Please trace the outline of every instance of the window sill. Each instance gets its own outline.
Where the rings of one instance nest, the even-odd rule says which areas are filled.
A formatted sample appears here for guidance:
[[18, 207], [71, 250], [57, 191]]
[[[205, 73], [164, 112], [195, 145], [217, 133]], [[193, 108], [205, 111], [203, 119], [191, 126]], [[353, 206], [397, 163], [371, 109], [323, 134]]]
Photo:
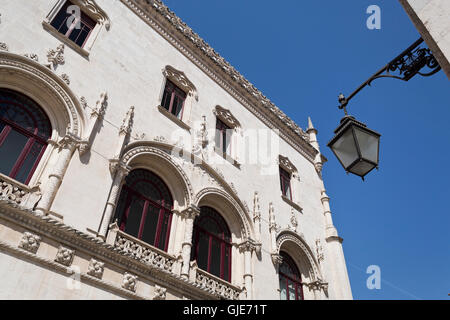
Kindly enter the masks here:
[[80, 47], [72, 41], [63, 35], [58, 32], [49, 22], [44, 20], [42, 23], [44, 29], [47, 31], [59, 40], [71, 48], [79, 54], [85, 58], [88, 59], [90, 52], [90, 51]]
[[241, 168], [241, 164], [234, 159], [230, 156], [228, 154], [224, 153], [218, 148], [215, 145], [214, 147], [214, 151], [228, 162], [232, 164], [234, 166], [239, 169]]
[[302, 212], [303, 208], [299, 205], [290, 199], [283, 195], [282, 194], [282, 199], [292, 207], [300, 212]]
[[166, 110], [165, 108], [160, 105], [158, 105], [158, 109], [160, 113], [161, 113], [179, 126], [188, 131], [192, 130], [191, 129], [191, 127], [187, 124], [175, 116], [171, 113]]

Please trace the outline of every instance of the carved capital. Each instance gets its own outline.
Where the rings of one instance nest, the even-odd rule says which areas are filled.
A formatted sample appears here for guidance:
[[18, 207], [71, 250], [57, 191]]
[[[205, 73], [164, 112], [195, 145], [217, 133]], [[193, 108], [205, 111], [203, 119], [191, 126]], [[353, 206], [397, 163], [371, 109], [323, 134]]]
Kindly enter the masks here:
[[250, 238], [245, 241], [239, 244], [238, 247], [241, 253], [242, 252], [251, 252], [255, 251], [258, 252], [261, 248], [261, 244]]
[[117, 172], [122, 177], [126, 176], [131, 170], [131, 168], [118, 159], [110, 159], [109, 162], [109, 169], [111, 174], [113, 175]]
[[181, 211], [181, 213], [186, 219], [190, 219], [195, 220], [195, 219], [199, 214], [200, 216], [200, 209], [196, 206], [194, 205], [190, 205], [189, 207]]
[[276, 267], [278, 268], [281, 264], [283, 260], [282, 256], [276, 253], [272, 253], [271, 256], [272, 261], [275, 266]]

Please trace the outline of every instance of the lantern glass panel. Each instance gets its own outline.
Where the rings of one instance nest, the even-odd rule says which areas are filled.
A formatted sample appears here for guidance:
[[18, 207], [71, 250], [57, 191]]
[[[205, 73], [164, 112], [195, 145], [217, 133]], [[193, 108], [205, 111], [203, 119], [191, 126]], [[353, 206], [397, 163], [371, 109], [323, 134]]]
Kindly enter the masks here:
[[345, 168], [346, 168], [359, 158], [359, 155], [356, 147], [354, 138], [351, 127], [348, 127], [344, 133], [337, 139], [331, 147], [334, 152]]
[[363, 177], [375, 167], [375, 165], [370, 163], [363, 160], [361, 160], [361, 161], [357, 163], [349, 170], [350, 172]]
[[378, 164], [378, 153], [379, 141], [379, 137], [362, 130], [356, 127], [354, 127], [356, 138], [357, 139], [362, 158], [370, 161]]

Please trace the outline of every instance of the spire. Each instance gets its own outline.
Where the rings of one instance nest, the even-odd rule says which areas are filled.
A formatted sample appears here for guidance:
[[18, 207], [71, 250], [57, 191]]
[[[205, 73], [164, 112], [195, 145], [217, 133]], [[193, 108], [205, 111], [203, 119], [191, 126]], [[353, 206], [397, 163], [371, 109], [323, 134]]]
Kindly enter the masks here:
[[314, 130], [317, 135], [317, 131], [314, 127], [312, 121], [310, 117], [308, 117], [308, 127], [306, 131], [308, 133], [310, 133], [311, 130]]

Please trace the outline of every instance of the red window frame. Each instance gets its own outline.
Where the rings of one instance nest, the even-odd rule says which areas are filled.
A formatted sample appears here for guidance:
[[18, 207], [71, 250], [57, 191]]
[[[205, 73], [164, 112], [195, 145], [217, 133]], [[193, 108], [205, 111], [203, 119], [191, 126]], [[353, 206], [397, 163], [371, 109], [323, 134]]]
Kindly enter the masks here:
[[[176, 117], [181, 120], [183, 117], [185, 103], [187, 95], [185, 92], [168, 79], [167, 78], [164, 91], [161, 103], [161, 106]], [[175, 98], [176, 98], [182, 101], [181, 109], [177, 115], [176, 109], [174, 109], [174, 102]]]
[[[66, 12], [69, 6], [75, 5], [69, 0], [65, 2], [65, 3], [52, 20], [51, 25], [60, 33], [82, 48], [84, 47], [90, 36], [97, 23], [96, 21], [91, 18], [86, 14], [80, 10], [80, 17], [78, 17], [73, 21], [71, 25], [66, 32], [60, 31], [67, 22], [67, 19], [72, 16]], [[75, 28], [78, 23], [80, 23], [81, 30], [79, 34], [75, 40], [70, 39], [70, 37]], [[76, 42], [84, 31], [89, 31], [86, 37], [81, 45]], [[60, 16], [65, 16], [65, 17], [60, 24], [55, 26], [54, 24], [57, 19], [62, 17]]]
[[281, 187], [282, 195], [286, 197], [290, 200], [292, 200], [292, 196], [291, 179], [291, 174], [282, 168], [281, 167], [279, 168], [280, 174], [280, 183]]
[[[283, 261], [279, 269], [279, 278], [280, 286], [284, 281], [285, 285], [286, 295], [286, 300], [290, 300], [289, 283], [290, 282], [294, 284], [295, 296], [295, 300], [304, 300], [303, 290], [302, 283], [301, 275], [295, 263], [292, 258], [283, 252], [281, 254]], [[282, 272], [283, 266], [288, 267], [293, 275], [293, 276]], [[280, 291], [284, 288], [280, 287]]]
[[[173, 205], [173, 201], [171, 195], [169, 201], [165, 201], [159, 186], [158, 186], [152, 181], [148, 179], [138, 179], [132, 181], [132, 185], [125, 184], [123, 187], [121, 193], [126, 192], [126, 197], [122, 197], [122, 193], [119, 202], [124, 201], [125, 205], [123, 208], [122, 212], [117, 212], [116, 215], [120, 220], [119, 227], [121, 231], [125, 232], [127, 221], [133, 201], [137, 199], [144, 201], [143, 209], [141, 213], [139, 228], [136, 238], [142, 240], [144, 232], [144, 228], [149, 211], [150, 206], [158, 210], [158, 220], [154, 240], [150, 244], [167, 252], [169, 241], [171, 224], [173, 215], [172, 213]], [[133, 187], [138, 183], [142, 183], [142, 182], [150, 184], [159, 192], [160, 198], [159, 203], [143, 195]], [[164, 236], [162, 233], [163, 226], [166, 216], [168, 216], [166, 233]], [[164, 248], [160, 248], [160, 242], [164, 237]], [[160, 179], [158, 176], [148, 171], [157, 178]], [[166, 192], [169, 190], [165, 184]], [[119, 203], [118, 207], [124, 205]]]
[[[224, 155], [229, 154], [231, 154], [232, 143], [231, 136], [232, 135], [227, 135], [228, 130], [231, 130], [231, 128], [218, 118], [216, 120], [216, 146]], [[229, 141], [226, 139], [230, 137]], [[227, 148], [228, 144], [229, 146], [228, 151]]]
[[28, 138], [26, 143], [10, 172], [5, 174], [11, 178], [16, 179], [17, 175], [22, 167], [26, 159], [31, 156], [32, 148], [37, 144], [42, 146], [29, 171], [24, 181], [19, 181], [25, 184], [28, 184], [38, 165], [48, 145], [47, 139], [50, 138], [51, 132], [51, 128], [50, 121], [43, 110], [33, 101], [27, 97], [17, 92], [6, 89], [0, 89], [0, 91], [4, 91], [13, 94], [22, 99], [28, 100], [29, 105], [28, 107], [39, 109], [39, 113], [46, 118], [40, 120], [47, 122], [48, 128], [48, 133], [40, 132], [37, 125], [38, 121], [31, 113], [27, 111], [25, 107], [20, 103], [4, 100], [0, 97], [0, 107], [4, 103], [9, 107], [13, 106], [17, 108], [21, 108], [23, 112], [27, 113], [32, 119], [35, 127], [31, 130], [24, 128], [19, 124], [4, 117], [0, 117], [0, 123], [4, 124], [3, 128], [0, 132], [0, 147], [4, 144], [10, 134], [13, 130]]
[[[197, 260], [197, 264], [198, 262], [200, 244], [199, 240], [201, 234], [207, 236], [208, 240], [208, 254], [206, 270], [204, 270], [211, 274], [213, 241], [220, 242], [220, 275], [215, 275], [226, 281], [231, 282], [231, 263], [232, 259], [231, 244], [231, 235], [227, 224], [217, 211], [210, 207], [200, 207], [201, 212], [200, 216], [196, 218], [194, 225], [193, 240], [193, 249], [191, 255], [191, 260]], [[210, 232], [201, 226], [202, 221], [209, 219], [215, 223], [221, 230], [221, 235], [217, 235]], [[226, 264], [225, 261], [226, 255], [228, 255], [228, 261]], [[225, 269], [228, 273], [228, 277], [225, 277]], [[211, 215], [211, 210], [214, 215]], [[199, 265], [199, 267], [203, 267]]]

